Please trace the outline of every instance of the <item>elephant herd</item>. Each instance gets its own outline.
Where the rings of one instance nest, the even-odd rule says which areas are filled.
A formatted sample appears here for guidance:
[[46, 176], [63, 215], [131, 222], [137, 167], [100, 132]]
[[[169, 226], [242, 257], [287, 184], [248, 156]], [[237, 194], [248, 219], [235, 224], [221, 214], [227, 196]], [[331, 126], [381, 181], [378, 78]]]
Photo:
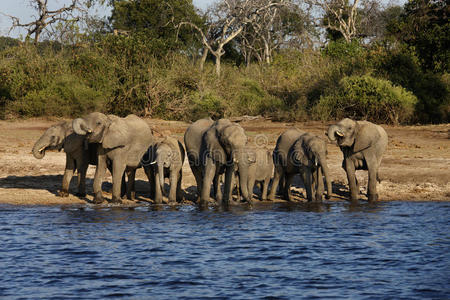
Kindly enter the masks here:
[[[321, 201], [326, 186], [326, 199], [332, 195], [332, 183], [326, 157], [327, 153], [326, 141], [315, 135], [296, 129], [289, 129], [280, 135], [273, 152], [250, 144], [243, 128], [238, 124], [226, 119], [214, 121], [209, 118], [201, 119], [191, 124], [187, 129], [184, 136], [184, 145], [175, 138], [168, 136], [157, 140], [146, 122], [133, 114], [124, 118], [95, 112], [69, 122], [63, 122], [50, 127], [35, 144], [32, 151], [34, 156], [39, 159], [43, 158], [46, 150], [63, 150], [66, 154], [66, 163], [60, 196], [68, 196], [70, 182], [74, 172], [78, 172], [78, 196], [82, 197], [86, 195], [85, 179], [88, 165], [97, 165], [93, 183], [94, 203], [98, 204], [104, 201], [101, 187], [107, 168], [112, 174], [112, 203], [120, 203], [123, 196], [133, 200], [135, 196], [135, 174], [137, 168], [143, 167], [150, 184], [150, 196], [157, 204], [161, 204], [163, 200], [165, 178], [169, 178], [170, 190], [168, 196], [169, 203], [181, 202], [183, 195], [181, 188], [183, 163], [186, 155], [196, 181], [199, 206], [207, 206], [212, 195], [217, 204], [229, 204], [234, 201], [232, 195], [237, 194], [239, 199], [252, 205], [254, 185], [260, 183], [261, 200], [274, 200], [277, 192], [284, 200], [292, 201], [290, 186], [295, 175], [299, 174], [304, 184], [308, 201]], [[368, 201], [377, 201], [376, 184], [381, 157], [387, 146], [387, 135], [383, 128], [370, 122], [344, 119], [329, 127], [327, 134], [329, 140], [337, 143], [344, 157], [342, 166], [347, 174], [351, 201], [358, 201], [359, 187], [355, 175], [355, 170], [368, 170]], [[270, 192], [268, 187], [272, 181]]]

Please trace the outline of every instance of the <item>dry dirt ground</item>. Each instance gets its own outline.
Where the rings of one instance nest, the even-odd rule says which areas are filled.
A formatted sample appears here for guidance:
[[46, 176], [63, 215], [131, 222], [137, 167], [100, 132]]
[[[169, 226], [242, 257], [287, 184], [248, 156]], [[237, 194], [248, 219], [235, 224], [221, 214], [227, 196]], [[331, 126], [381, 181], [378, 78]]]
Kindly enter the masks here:
[[[382, 181], [378, 185], [380, 200], [441, 201], [450, 201], [450, 123], [445, 125], [396, 127], [383, 125], [389, 136], [389, 146], [383, 158], [380, 173]], [[76, 177], [72, 180], [70, 196], [65, 198], [57, 197], [57, 193], [61, 186], [62, 176], [65, 163], [65, 154], [61, 152], [48, 152], [42, 160], [35, 159], [31, 153], [33, 144], [47, 128], [62, 120], [58, 119], [27, 119], [29, 120], [0, 121], [0, 203], [20, 205], [86, 205], [92, 201], [92, 183], [95, 167], [89, 166], [87, 187], [88, 197], [81, 199], [73, 195], [76, 190]], [[246, 131], [252, 143], [262, 144], [269, 149], [273, 149], [277, 138], [284, 130], [294, 126], [326, 138], [324, 134], [329, 124], [318, 122], [296, 123], [281, 123], [260, 119], [252, 120], [241, 118], [240, 123]], [[338, 147], [328, 142], [328, 161], [333, 181], [333, 200], [345, 200], [348, 195], [345, 173], [341, 167], [342, 155]], [[185, 130], [189, 123], [145, 119], [152, 127], [162, 134], [170, 134], [182, 141]], [[195, 180], [186, 161], [183, 170], [183, 187], [187, 204], [195, 199]], [[148, 197], [149, 185], [142, 170], [137, 171], [137, 200], [152, 202]], [[358, 171], [357, 175], [361, 186], [361, 199], [366, 199], [367, 172]], [[305, 191], [297, 177], [293, 191], [297, 201], [305, 201]], [[104, 194], [107, 199], [111, 197], [111, 177], [107, 176], [103, 185]], [[125, 201], [123, 205], [133, 205], [137, 202]]]

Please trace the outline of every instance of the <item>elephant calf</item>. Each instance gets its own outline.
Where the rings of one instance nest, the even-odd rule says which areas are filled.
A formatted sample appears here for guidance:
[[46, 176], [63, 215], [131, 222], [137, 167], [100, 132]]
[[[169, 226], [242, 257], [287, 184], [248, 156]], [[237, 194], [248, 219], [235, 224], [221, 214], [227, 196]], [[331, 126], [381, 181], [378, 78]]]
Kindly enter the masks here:
[[368, 201], [376, 201], [378, 198], [376, 187], [376, 182], [379, 177], [378, 170], [381, 163], [382, 156], [387, 147], [388, 141], [388, 137], [386, 131], [380, 126], [367, 121], [356, 121], [346, 118], [336, 124], [329, 127], [327, 134], [329, 140], [337, 143], [343, 153], [344, 158], [342, 166], [347, 174], [350, 192], [350, 201], [358, 201], [359, 188], [355, 174], [355, 170], [368, 170]]
[[32, 152], [35, 158], [42, 159], [45, 155], [45, 150], [62, 150], [63, 148], [66, 155], [66, 163], [61, 190], [58, 195], [63, 197], [68, 196], [69, 187], [74, 171], [78, 170], [78, 191], [77, 196], [84, 197], [86, 194], [85, 182], [87, 169], [89, 164], [96, 165], [97, 163], [97, 144], [85, 144], [85, 137], [75, 133], [72, 128], [72, 122], [63, 122], [52, 126], [48, 129], [45, 132], [34, 145]]
[[252, 197], [254, 187], [255, 183], [260, 183], [261, 199], [262, 201], [267, 200], [268, 188], [273, 171], [274, 167], [272, 155], [271, 151], [265, 149], [259, 148], [254, 150], [250, 150], [249, 162], [250, 162], [248, 169], [249, 179], [249, 185], [248, 183], [249, 191], [249, 197]]
[[182, 192], [181, 188], [182, 174], [182, 168], [185, 157], [185, 151], [183, 146], [177, 139], [170, 137], [165, 137], [162, 141], [158, 142], [153, 146], [149, 148], [149, 162], [143, 161], [145, 171], [148, 177], [154, 179], [153, 189], [155, 194], [155, 203], [162, 203], [162, 197], [164, 193], [164, 179], [169, 177], [170, 185], [170, 190], [168, 198], [170, 204], [176, 201], [181, 202], [182, 200]]

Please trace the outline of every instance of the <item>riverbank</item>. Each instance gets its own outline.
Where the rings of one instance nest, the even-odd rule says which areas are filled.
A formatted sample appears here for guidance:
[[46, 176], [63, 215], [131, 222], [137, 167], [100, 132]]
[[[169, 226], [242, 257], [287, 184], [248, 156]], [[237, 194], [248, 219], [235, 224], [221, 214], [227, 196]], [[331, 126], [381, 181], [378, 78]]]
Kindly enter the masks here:
[[[389, 144], [381, 165], [380, 172], [381, 181], [378, 185], [380, 200], [437, 201], [450, 201], [450, 123], [441, 125], [413, 126], [384, 126], [389, 136]], [[61, 186], [62, 176], [65, 164], [65, 156], [64, 152], [48, 151], [42, 160], [35, 159], [31, 153], [31, 149], [34, 143], [47, 128], [61, 119], [34, 119], [7, 121], [0, 121], [0, 135], [2, 143], [0, 145], [0, 203], [19, 205], [83, 205], [92, 202], [92, 181], [96, 167], [90, 166], [88, 170], [87, 197], [83, 199], [74, 196], [76, 179], [72, 180], [70, 196], [65, 198], [55, 196]], [[326, 138], [324, 133], [329, 125], [321, 122], [291, 123], [274, 122], [262, 119], [240, 118], [240, 123], [246, 131], [252, 143], [256, 141], [269, 149], [273, 149], [277, 138], [284, 130], [294, 126]], [[328, 162], [333, 180], [333, 200], [345, 200], [348, 194], [347, 182], [344, 170], [341, 168], [342, 154], [336, 145], [328, 142]], [[182, 141], [185, 129], [189, 124], [181, 122], [145, 119], [158, 133], [171, 134]], [[184, 162], [182, 187], [186, 198], [185, 203], [190, 204], [195, 198], [195, 180], [186, 161]], [[148, 182], [142, 170], [137, 170], [137, 200], [148, 202], [152, 202], [148, 197]], [[359, 171], [357, 175], [362, 191], [361, 199], [366, 199], [367, 172]], [[305, 192], [297, 178], [294, 189], [294, 195], [298, 201], [305, 201]], [[111, 178], [108, 174], [103, 187], [105, 197], [111, 199]], [[136, 202], [124, 201], [124, 205], [132, 205]]]

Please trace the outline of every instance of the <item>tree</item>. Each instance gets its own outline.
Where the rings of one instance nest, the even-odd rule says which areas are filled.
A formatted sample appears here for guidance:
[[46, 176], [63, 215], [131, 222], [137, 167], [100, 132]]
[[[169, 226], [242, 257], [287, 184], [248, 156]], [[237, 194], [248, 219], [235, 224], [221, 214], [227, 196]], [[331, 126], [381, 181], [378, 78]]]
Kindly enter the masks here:
[[110, 4], [113, 8], [110, 20], [113, 29], [117, 31], [128, 32], [131, 34], [140, 34], [146, 39], [155, 45], [160, 44], [159, 48], [163, 48], [163, 50], [172, 50], [191, 47], [195, 44], [194, 35], [191, 31], [187, 29], [179, 31], [177, 37], [177, 30], [173, 25], [183, 21], [188, 21], [201, 28], [204, 22], [196, 10], [191, 0], [168, 0], [164, 1], [156, 0], [111, 0]]
[[36, 10], [37, 14], [36, 18], [34, 21], [24, 24], [20, 22], [20, 19], [14, 16], [9, 16], [12, 20], [13, 24], [11, 28], [12, 29], [19, 27], [27, 28], [27, 38], [31, 38], [33, 36], [34, 43], [37, 44], [42, 33], [50, 26], [57, 23], [75, 22], [79, 20], [79, 18], [75, 13], [85, 11], [87, 3], [83, 0], [71, 0], [71, 4], [67, 6], [65, 5], [58, 9], [51, 10], [48, 6], [48, 0], [29, 0], [30, 5]]
[[450, 72], [450, 24], [449, 20], [450, 14], [449, 0], [412, 0], [405, 4], [404, 13], [397, 32], [398, 38], [414, 48], [420, 59], [423, 69], [435, 72]]
[[206, 31], [191, 22], [180, 22], [177, 28], [181, 28], [185, 25], [191, 26], [200, 34], [201, 40], [204, 47], [202, 62], [209, 52], [215, 57], [216, 74], [220, 77], [221, 69], [221, 57], [226, 53], [224, 47], [239, 35], [240, 35], [246, 26], [251, 23], [256, 21], [259, 16], [268, 9], [273, 7], [282, 5], [285, 0], [273, 0], [267, 1], [262, 5], [261, 1], [249, 0], [222, 0], [209, 9], [207, 16], [208, 17]]

